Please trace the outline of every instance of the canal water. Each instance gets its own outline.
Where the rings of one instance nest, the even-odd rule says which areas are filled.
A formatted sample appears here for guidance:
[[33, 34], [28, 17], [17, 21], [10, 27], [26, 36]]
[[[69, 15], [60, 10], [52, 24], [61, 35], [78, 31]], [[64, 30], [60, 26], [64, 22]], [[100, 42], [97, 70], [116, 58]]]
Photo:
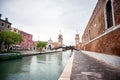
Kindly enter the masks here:
[[0, 64], [0, 80], [58, 80], [58, 79], [62, 72], [71, 55], [71, 52], [69, 51], [65, 51], [67, 52], [61, 52], [55, 53], [45, 54], [33, 56], [24, 57], [21, 59], [8, 61], [2, 62]]

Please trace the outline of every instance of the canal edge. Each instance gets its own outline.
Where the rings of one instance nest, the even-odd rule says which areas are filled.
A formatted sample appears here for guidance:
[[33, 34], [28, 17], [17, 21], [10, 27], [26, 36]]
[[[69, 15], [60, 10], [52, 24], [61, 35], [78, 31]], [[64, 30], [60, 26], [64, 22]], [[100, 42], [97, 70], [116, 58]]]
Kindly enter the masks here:
[[73, 53], [67, 64], [64, 69], [58, 80], [70, 80], [72, 69], [73, 64], [74, 52]]

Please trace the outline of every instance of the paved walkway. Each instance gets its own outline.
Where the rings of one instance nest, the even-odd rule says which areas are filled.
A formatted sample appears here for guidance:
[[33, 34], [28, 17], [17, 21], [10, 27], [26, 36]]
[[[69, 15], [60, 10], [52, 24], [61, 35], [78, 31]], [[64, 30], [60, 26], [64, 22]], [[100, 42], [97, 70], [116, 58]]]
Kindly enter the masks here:
[[97, 60], [93, 58], [88, 56], [89, 55], [83, 54], [83, 53], [79, 51], [75, 51], [73, 63], [72, 72], [70, 80], [120, 80], [120, 70], [112, 67], [108, 65], [104, 64], [106, 63], [100, 62]]

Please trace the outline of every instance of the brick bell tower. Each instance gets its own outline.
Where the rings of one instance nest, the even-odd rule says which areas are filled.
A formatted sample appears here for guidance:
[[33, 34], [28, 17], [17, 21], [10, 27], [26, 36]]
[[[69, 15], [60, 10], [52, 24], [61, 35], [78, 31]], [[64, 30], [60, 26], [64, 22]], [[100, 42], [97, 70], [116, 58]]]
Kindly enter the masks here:
[[80, 41], [79, 34], [76, 34], [75, 39], [75, 47], [78, 48], [79, 48], [79, 43], [80, 45], [79, 39]]
[[59, 34], [58, 39], [58, 43], [59, 47], [63, 45], [63, 39], [62, 34]]

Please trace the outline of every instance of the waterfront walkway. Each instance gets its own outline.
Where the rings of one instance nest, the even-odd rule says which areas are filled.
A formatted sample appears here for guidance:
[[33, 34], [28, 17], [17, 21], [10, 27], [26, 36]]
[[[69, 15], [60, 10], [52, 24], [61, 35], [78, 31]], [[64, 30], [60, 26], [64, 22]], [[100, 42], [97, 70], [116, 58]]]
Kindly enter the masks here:
[[72, 70], [70, 80], [120, 80], [120, 69], [116, 68], [115, 68], [100, 61], [98, 61], [98, 60], [91, 57], [85, 54], [80, 51], [75, 51], [74, 54], [74, 56]]

